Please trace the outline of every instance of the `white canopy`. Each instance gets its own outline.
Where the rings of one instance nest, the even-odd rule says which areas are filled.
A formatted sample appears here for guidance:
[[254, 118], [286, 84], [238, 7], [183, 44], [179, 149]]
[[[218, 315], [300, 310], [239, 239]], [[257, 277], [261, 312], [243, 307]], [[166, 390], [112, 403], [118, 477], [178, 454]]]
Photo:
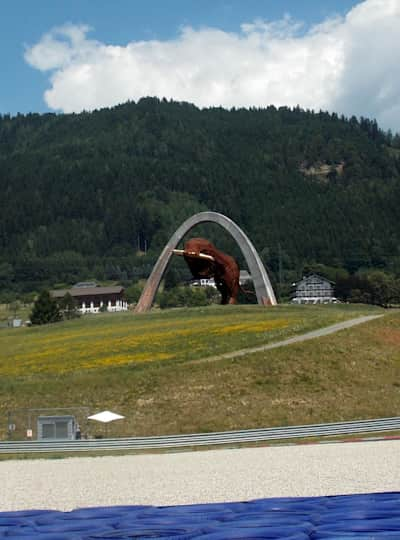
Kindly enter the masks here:
[[124, 416], [114, 413], [110, 411], [105, 411], [89, 416], [88, 419], [93, 420], [100, 421], [98, 422], [108, 423], [112, 421], [125, 418]]

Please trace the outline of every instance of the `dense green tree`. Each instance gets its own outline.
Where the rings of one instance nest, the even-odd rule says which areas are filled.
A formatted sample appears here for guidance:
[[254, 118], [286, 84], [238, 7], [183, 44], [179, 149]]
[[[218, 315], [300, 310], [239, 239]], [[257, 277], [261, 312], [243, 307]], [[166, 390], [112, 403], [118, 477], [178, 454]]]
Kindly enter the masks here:
[[125, 295], [126, 299], [129, 304], [136, 303], [137, 303], [139, 299], [143, 289], [143, 286], [139, 284], [134, 284], [125, 289]]
[[61, 312], [63, 318], [67, 320], [77, 318], [81, 315], [78, 310], [78, 306], [77, 302], [68, 291], [58, 302], [58, 306]]
[[397, 283], [393, 276], [380, 270], [366, 272], [366, 277], [368, 281], [370, 290], [371, 303], [385, 307], [387, 307], [393, 304], [400, 304], [400, 298], [398, 295], [398, 290]]
[[212, 301], [214, 297], [214, 289], [208, 292], [208, 288], [184, 286], [178, 286], [171, 289], [162, 291], [157, 294], [157, 302], [161, 309], [176, 307], [193, 307], [209, 305]]
[[14, 272], [13, 268], [11, 264], [7, 262], [0, 262], [0, 289], [1, 287], [5, 288], [10, 286], [12, 282], [14, 276]]
[[57, 302], [46, 289], [39, 294], [36, 300], [35, 300], [30, 318], [32, 325], [39, 325], [57, 322], [62, 320], [62, 315], [60, 311], [60, 308]]
[[383, 307], [387, 307], [400, 304], [400, 280], [391, 275], [380, 270], [375, 270], [371, 271], [365, 271], [346, 277], [341, 277], [337, 280], [335, 288], [335, 293], [338, 298], [344, 301], [359, 303], [364, 303], [378, 305]]

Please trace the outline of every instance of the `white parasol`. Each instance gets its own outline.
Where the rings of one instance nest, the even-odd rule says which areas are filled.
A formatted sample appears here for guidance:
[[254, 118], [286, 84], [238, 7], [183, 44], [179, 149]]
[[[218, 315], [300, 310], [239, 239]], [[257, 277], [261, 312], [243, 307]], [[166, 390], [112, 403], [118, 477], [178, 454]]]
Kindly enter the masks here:
[[104, 411], [90, 416], [89, 415], [88, 419], [98, 421], [104, 423], [108, 423], [113, 421], [116, 420], [125, 418], [125, 417], [116, 413], [114, 413], [110, 411]]
[[125, 417], [116, 413], [114, 413], [110, 411], [102, 411], [102, 412], [92, 415], [87, 418], [90, 420], [94, 420], [102, 423], [106, 425], [105, 430], [106, 436], [108, 436], [108, 424], [111, 422], [116, 421], [114, 420], [124, 419]]

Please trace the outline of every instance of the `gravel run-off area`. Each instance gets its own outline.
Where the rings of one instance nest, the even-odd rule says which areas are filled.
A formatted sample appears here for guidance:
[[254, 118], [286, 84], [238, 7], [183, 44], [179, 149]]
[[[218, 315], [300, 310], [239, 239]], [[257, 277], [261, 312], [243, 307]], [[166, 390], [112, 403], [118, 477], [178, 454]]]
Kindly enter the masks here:
[[181, 504], [238, 501], [281, 496], [311, 496], [392, 491], [400, 491], [400, 440], [282, 446], [140, 455], [98, 457], [94, 458], [82, 457], [59, 459], [10, 460], [0, 462], [0, 512], [27, 509], [49, 509], [70, 510], [80, 507], [147, 504], [160, 506]]

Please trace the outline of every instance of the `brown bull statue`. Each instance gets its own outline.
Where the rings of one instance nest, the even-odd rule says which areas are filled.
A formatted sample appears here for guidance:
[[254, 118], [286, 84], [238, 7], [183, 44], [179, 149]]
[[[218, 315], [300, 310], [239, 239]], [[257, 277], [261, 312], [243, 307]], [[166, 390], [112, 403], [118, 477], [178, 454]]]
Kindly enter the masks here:
[[173, 250], [174, 253], [183, 256], [192, 274], [195, 279], [206, 278], [214, 278], [216, 286], [221, 294], [221, 304], [235, 304], [237, 300], [237, 296], [240, 288], [239, 281], [240, 270], [238, 265], [234, 258], [220, 251], [209, 241], [203, 238], [192, 238], [185, 243], [184, 250]]

